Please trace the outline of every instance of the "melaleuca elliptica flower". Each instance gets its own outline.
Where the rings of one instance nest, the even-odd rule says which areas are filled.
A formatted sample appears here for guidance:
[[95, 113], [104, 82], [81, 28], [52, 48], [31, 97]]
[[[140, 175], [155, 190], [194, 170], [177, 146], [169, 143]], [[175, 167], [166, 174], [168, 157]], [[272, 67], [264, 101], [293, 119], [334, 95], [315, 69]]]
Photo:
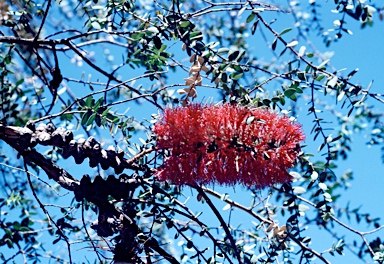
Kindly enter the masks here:
[[175, 184], [184, 185], [219, 183], [219, 184], [232, 185], [237, 183], [260, 188], [290, 181], [291, 177], [286, 171], [293, 166], [300, 149], [299, 144], [306, 138], [299, 124], [291, 122], [287, 116], [281, 116], [267, 109], [255, 108], [249, 108], [229, 104], [219, 105], [205, 105], [193, 104], [173, 109], [166, 109], [154, 127], [154, 131], [157, 136], [157, 150], [169, 150], [164, 159], [164, 164], [158, 168], [156, 175], [159, 180], [168, 180]]

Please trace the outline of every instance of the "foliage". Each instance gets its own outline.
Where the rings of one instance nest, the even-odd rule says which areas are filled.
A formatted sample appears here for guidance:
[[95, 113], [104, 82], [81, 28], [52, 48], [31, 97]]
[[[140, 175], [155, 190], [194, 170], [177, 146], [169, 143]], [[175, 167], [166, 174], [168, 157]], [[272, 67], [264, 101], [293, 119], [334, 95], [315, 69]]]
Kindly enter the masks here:
[[[357, 79], [358, 68], [346, 73], [332, 64], [327, 52], [336, 44], [353, 38], [350, 26], [358, 24], [364, 30], [383, 19], [384, 8], [379, 1], [289, 1], [262, 1], [161, 1], [134, 0], [72, 1], [2, 1], [0, 5], [0, 168], [1, 172], [0, 219], [0, 259], [4, 262], [108, 263], [113, 260], [117, 263], [303, 263], [331, 263], [335, 255], [351, 255], [364, 262], [384, 263], [384, 242], [379, 237], [384, 228], [380, 218], [336, 202], [347, 194], [347, 190], [354, 177], [353, 171], [341, 172], [336, 167], [352, 154], [353, 131], [369, 133], [368, 145], [384, 147], [383, 113], [378, 110], [384, 100], [372, 83], [364, 87]], [[272, 145], [256, 164], [266, 164], [269, 176], [275, 165], [285, 162], [283, 169], [296, 165], [289, 171], [292, 181], [281, 180], [261, 191], [255, 186], [232, 185], [222, 188], [212, 185], [178, 185], [171, 181], [159, 181], [156, 174], [178, 144], [165, 147], [154, 125], [164, 113], [172, 113], [172, 108], [187, 109], [194, 102], [218, 105], [217, 110], [232, 105], [244, 110], [249, 109], [285, 125], [285, 133], [298, 133], [297, 143], [303, 139], [299, 125], [292, 125], [297, 115], [307, 133], [305, 144], [295, 150], [296, 162], [285, 156], [279, 159], [272, 150], [281, 147]], [[217, 141], [210, 139], [200, 151], [203, 156], [217, 151]], [[217, 123], [227, 114], [211, 111], [204, 114]], [[262, 119], [250, 115], [240, 126], [251, 126]], [[332, 10], [338, 17], [329, 29], [326, 13]], [[186, 161], [176, 156], [178, 161], [194, 165], [200, 162], [198, 155], [190, 155], [197, 160]], [[283, 135], [281, 127], [264, 137], [272, 140], [276, 134]], [[240, 142], [235, 142], [236, 152], [250, 150]], [[203, 134], [210, 123], [193, 132]], [[237, 165], [236, 154], [225, 157]], [[318, 149], [320, 155], [312, 155], [308, 149]], [[178, 124], [185, 125], [192, 121], [187, 118]], [[188, 131], [179, 127], [172, 127], [172, 131]], [[211, 158], [199, 164], [208, 166]], [[323, 234], [331, 234], [327, 241]], [[356, 236], [345, 235], [345, 231]]]

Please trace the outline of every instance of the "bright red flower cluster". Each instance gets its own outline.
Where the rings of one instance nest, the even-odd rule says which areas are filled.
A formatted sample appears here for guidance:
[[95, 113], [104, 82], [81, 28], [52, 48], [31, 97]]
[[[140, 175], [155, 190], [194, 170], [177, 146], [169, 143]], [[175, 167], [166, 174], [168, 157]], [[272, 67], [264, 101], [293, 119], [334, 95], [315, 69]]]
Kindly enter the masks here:
[[227, 185], [240, 184], [260, 188], [290, 181], [292, 177], [287, 173], [287, 169], [292, 167], [300, 149], [299, 144], [306, 138], [299, 124], [291, 122], [287, 116], [281, 116], [267, 109], [251, 108], [229, 104], [219, 105], [208, 105], [192, 104], [185, 107], [165, 110], [159, 122], [155, 124], [154, 131], [157, 136], [157, 150], [168, 149], [170, 154], [164, 158], [164, 164], [155, 172], [158, 179], [163, 181], [168, 180], [175, 184], [186, 185], [218, 183]]

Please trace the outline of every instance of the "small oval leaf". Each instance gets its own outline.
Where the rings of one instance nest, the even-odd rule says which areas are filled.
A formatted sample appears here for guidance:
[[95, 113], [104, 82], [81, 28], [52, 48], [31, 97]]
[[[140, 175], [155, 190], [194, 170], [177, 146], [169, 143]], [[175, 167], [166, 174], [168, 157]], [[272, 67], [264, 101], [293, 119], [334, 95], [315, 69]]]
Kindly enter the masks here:
[[291, 42], [286, 45], [287, 48], [296, 46], [298, 43], [299, 42], [295, 40]]
[[306, 192], [306, 189], [300, 186], [297, 186], [293, 187], [293, 192], [296, 194], [302, 194]]

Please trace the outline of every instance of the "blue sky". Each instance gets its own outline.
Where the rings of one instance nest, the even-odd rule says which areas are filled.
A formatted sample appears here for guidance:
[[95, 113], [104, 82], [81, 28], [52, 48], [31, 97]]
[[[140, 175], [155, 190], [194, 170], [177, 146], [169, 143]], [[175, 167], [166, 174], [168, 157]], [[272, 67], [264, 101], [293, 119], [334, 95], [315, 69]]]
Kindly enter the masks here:
[[[363, 30], [360, 29], [360, 23], [347, 17], [347, 28], [352, 31], [353, 35], [344, 34], [340, 40], [326, 48], [320, 37], [315, 37], [316, 32], [311, 32], [310, 38], [321, 52], [331, 52], [330, 63], [338, 69], [346, 68], [344, 73], [346, 74], [359, 67], [359, 71], [352, 80], [366, 88], [371, 81], [374, 81], [370, 92], [383, 93], [384, 77], [384, 70], [381, 64], [384, 60], [384, 50], [381, 46], [384, 41], [384, 23], [375, 16], [375, 22], [373, 27], [368, 27]], [[342, 197], [335, 203], [339, 207], [345, 207], [348, 203], [351, 210], [360, 207], [360, 213], [370, 213], [373, 218], [379, 217], [384, 218], [384, 206], [381, 202], [384, 197], [382, 190], [384, 183], [383, 171], [384, 167], [381, 158], [382, 152], [378, 146], [370, 148], [366, 144], [369, 138], [370, 130], [353, 133], [352, 150], [345, 161], [337, 161], [338, 167], [335, 171], [337, 178], [349, 170], [353, 171], [354, 178], [349, 188], [341, 193]], [[313, 137], [310, 133], [312, 126], [312, 118], [306, 115], [307, 107], [303, 105], [302, 112], [298, 112], [298, 121], [302, 123], [307, 135], [307, 142], [306, 152], [315, 154], [313, 161], [321, 157], [317, 150], [322, 140], [312, 141]], [[332, 243], [338, 241], [325, 231], [311, 227], [306, 234], [312, 235], [314, 248], [320, 252], [329, 248]], [[248, 205], [250, 197], [246, 190], [241, 188], [215, 187], [217, 191], [230, 194], [230, 198]], [[334, 3], [329, 3], [323, 10], [323, 25], [327, 28], [333, 28], [333, 21], [342, 18], [340, 14], [332, 13], [329, 8]], [[346, 249], [345, 256], [328, 257], [332, 263], [359, 263], [354, 255]], [[277, 17], [274, 27], [281, 30], [287, 27], [292, 27], [287, 22], [286, 14], [271, 14], [270, 17]], [[359, 236], [348, 231], [335, 224], [335, 230], [345, 237], [347, 243], [351, 243], [353, 239], [362, 242]], [[235, 210], [232, 215], [232, 224], [241, 223], [246, 227], [250, 224], [251, 219], [247, 220], [246, 216]], [[373, 226], [367, 226], [363, 224], [357, 225], [355, 219], [349, 220], [345, 218], [340, 218], [348, 225], [360, 231], [372, 230]], [[383, 110], [383, 105], [371, 98], [365, 102], [375, 106], [379, 112]], [[326, 101], [324, 103], [334, 107], [339, 111], [347, 113], [348, 109], [340, 110], [340, 104], [335, 106], [334, 101]], [[210, 92], [203, 92], [199, 89], [200, 95], [196, 100], [213, 96]], [[367, 236], [368, 240], [383, 236], [383, 231]], [[198, 208], [200, 206], [191, 199], [188, 203]], [[332, 117], [326, 112], [320, 116], [326, 119]], [[253, 44], [258, 51], [264, 48]], [[218, 201], [218, 207], [226, 205]], [[332, 123], [329, 127], [334, 127], [338, 124]], [[260, 196], [265, 197], [265, 190]], [[290, 34], [285, 36], [289, 40]], [[374, 262], [367, 259], [370, 264]], [[206, 219], [212, 219], [210, 215]], [[335, 133], [329, 130], [330, 134]]]
[[[374, 27], [368, 27], [363, 30], [359, 29], [360, 23], [349, 18], [347, 25], [352, 31], [353, 35], [344, 34], [339, 41], [326, 48], [319, 37], [314, 37], [316, 33], [312, 32], [310, 37], [321, 52], [332, 51], [331, 64], [338, 68], [346, 68], [345, 73], [349, 72], [358, 67], [359, 71], [352, 80], [366, 87], [373, 79], [374, 81], [371, 92], [384, 93], [384, 68], [381, 64], [384, 60], [384, 50], [381, 45], [384, 41], [384, 23], [375, 16], [375, 22]], [[369, 135], [368, 130], [362, 133], [354, 133], [353, 138], [352, 151], [346, 161], [337, 161], [338, 169], [334, 170], [337, 177], [349, 169], [354, 171], [354, 178], [349, 189], [342, 193], [342, 198], [337, 201], [338, 206], [344, 206], [349, 202], [352, 209], [361, 206], [361, 212], [371, 213], [373, 218], [377, 217], [384, 218], [384, 206], [382, 202], [384, 195], [382, 191], [384, 184], [384, 179], [383, 175], [384, 167], [381, 160], [381, 152], [380, 147], [368, 148], [366, 144]], [[306, 133], [308, 146], [304, 151], [315, 154], [314, 160], [321, 157], [316, 151], [322, 141], [313, 142], [310, 133], [312, 125], [311, 118], [306, 115], [307, 107], [302, 99], [303, 104], [297, 116], [299, 122], [303, 124], [303, 128]], [[241, 187], [232, 188], [226, 187], [215, 187], [216, 192], [229, 193], [231, 199], [248, 205], [251, 198], [250, 193]], [[313, 236], [313, 247], [319, 251], [326, 250], [333, 242], [338, 242], [325, 233], [311, 228], [308, 233]], [[143, 104], [128, 103], [121, 106], [126, 108], [140, 120], [143, 118], [150, 119], [152, 113], [159, 111], [153, 107]], [[333, 1], [327, 1], [330, 3], [324, 4], [323, 21], [325, 28], [333, 28], [333, 21], [340, 18], [340, 14], [335, 14], [329, 11], [329, 6], [333, 6]], [[188, 202], [194, 212], [204, 210], [202, 217], [214, 226], [218, 224], [201, 204], [196, 202], [196, 193]], [[68, 63], [61, 70], [75, 78], [79, 78], [84, 70], [86, 80], [89, 69], [85, 65], [79, 69]], [[278, 18], [274, 25], [278, 29], [283, 29], [291, 26], [292, 20], [286, 18], [290, 15], [270, 13], [267, 17]], [[250, 218], [236, 210], [232, 213], [231, 222], [234, 226], [243, 222], [244, 227], [252, 225]], [[199, 88], [197, 101], [206, 101], [213, 97], [217, 97], [217, 92], [210, 89]], [[354, 256], [345, 250], [346, 257], [329, 258], [332, 263], [357, 263]], [[349, 224], [359, 230], [372, 230], [373, 226], [358, 225], [354, 220]], [[180, 47], [174, 46], [170, 48], [177, 58], [181, 59], [186, 55], [180, 52]], [[270, 55], [267, 47], [255, 46], [255, 52], [265, 51], [265, 58]], [[372, 99], [368, 99], [367, 103], [372, 104], [379, 110], [383, 110], [383, 105], [376, 102]], [[181, 75], [173, 75], [169, 82], [181, 82]], [[126, 79], [138, 75], [137, 72], [127, 72]], [[214, 200], [220, 210], [225, 204], [220, 201]], [[348, 238], [354, 238], [360, 241], [358, 235], [348, 235]], [[375, 237], [384, 234], [381, 232], [368, 237], [370, 239]], [[121, 54], [111, 51], [115, 58], [119, 58]], [[191, 192], [186, 187], [185, 195], [190, 196]], [[265, 197], [267, 190], [263, 190], [259, 195]], [[95, 137], [102, 137], [108, 133], [102, 132]], [[180, 249], [175, 241], [175, 250], [180, 253]], [[286, 35], [287, 40], [294, 35], [293, 30], [291, 35]], [[87, 162], [80, 169], [86, 170]], [[97, 80], [99, 76], [92, 76], [92, 80]], [[71, 167], [76, 172], [80, 167]], [[58, 250], [57, 246], [52, 246], [52, 250]], [[82, 93], [86, 94], [89, 90], [84, 89]], [[185, 72], [182, 78], [186, 78], [188, 74]], [[84, 254], [83, 250], [74, 254]], [[76, 85], [72, 83], [67, 84], [71, 87]], [[335, 227], [339, 232], [342, 228]], [[245, 21], [246, 13], [242, 17]], [[327, 101], [326, 104], [334, 104]], [[325, 113], [324, 118], [329, 117]], [[229, 216], [224, 214], [227, 220]], [[298, 47], [305, 44], [300, 43]], [[270, 38], [271, 43], [274, 38]], [[102, 56], [98, 52], [97, 56]], [[66, 166], [71, 166], [65, 162]], [[347, 218], [342, 220], [347, 222]], [[346, 234], [351, 233], [342, 231]], [[137, 138], [133, 139], [138, 142]], [[278, 45], [278, 49], [282, 47]]]
[[[380, 48], [380, 43], [384, 43], [384, 24], [376, 19], [374, 27], [361, 30], [358, 22], [348, 18], [348, 28], [354, 32], [352, 36], [345, 34], [338, 42], [332, 43], [328, 49], [324, 46], [320, 37], [315, 37], [316, 32], [311, 32], [309, 37], [321, 52], [332, 51], [331, 64], [337, 68], [346, 68], [345, 73], [349, 72], [356, 68], [360, 68], [358, 73], [352, 81], [358, 81], [361, 85], [366, 86], [373, 80], [372, 92], [380, 92], [384, 83], [384, 72], [379, 63], [384, 61], [384, 50]], [[384, 185], [384, 178], [382, 174], [384, 167], [381, 161], [381, 152], [378, 147], [368, 148], [366, 144], [368, 134], [354, 133], [353, 150], [346, 161], [337, 161], [339, 168], [334, 171], [339, 178], [346, 170], [354, 170], [354, 179], [351, 183], [351, 187], [342, 194], [342, 198], [337, 201], [337, 205], [343, 207], [349, 202], [351, 210], [361, 206], [361, 212], [370, 212], [373, 218], [378, 217], [384, 218], [383, 204], [376, 202], [384, 198], [381, 190]], [[316, 151], [321, 142], [320, 140], [314, 143], [310, 134], [312, 126], [312, 116], [306, 116], [307, 106], [303, 105], [297, 116], [299, 122], [303, 124], [303, 128], [307, 135], [307, 145], [305, 151], [315, 154], [314, 161], [321, 156]], [[335, 240], [328, 234], [311, 226], [306, 234], [313, 236], [313, 247], [320, 252], [329, 248]], [[250, 193], [241, 187], [232, 188], [215, 186], [215, 190], [224, 193], [228, 193], [232, 199], [248, 205], [251, 198]], [[130, 112], [134, 113], [136, 118], [145, 118], [149, 120], [151, 113], [159, 111], [145, 104], [141, 105], [130, 103], [122, 106], [131, 108]], [[191, 198], [188, 202], [194, 212], [203, 211], [202, 219], [206, 219], [213, 226], [218, 226], [217, 222], [207, 208], [196, 202], [196, 194], [192, 194]], [[277, 31], [291, 26], [292, 21], [284, 14], [269, 13], [266, 17], [277, 18], [274, 26]], [[244, 228], [251, 225], [251, 219], [237, 210], [232, 213], [231, 224], [235, 226], [241, 223]], [[257, 36], [250, 36], [250, 45], [255, 45], [255, 54], [267, 60], [270, 55], [268, 47], [254, 44], [257, 43]], [[324, 7], [323, 21], [325, 28], [333, 28], [333, 20], [340, 19], [340, 14], [335, 14], [329, 11], [329, 7]], [[217, 92], [210, 89], [198, 88], [198, 97], [195, 101], [208, 101], [213, 97], [217, 97]], [[342, 263], [353, 262], [357, 259], [345, 249], [346, 256], [330, 258], [333, 263]], [[175, 53], [176, 58], [183, 59], [186, 54], [180, 53], [180, 46], [171, 46], [170, 51]], [[181, 82], [180, 74], [171, 75], [170, 82]], [[358, 230], [370, 230], [373, 226], [358, 225]], [[366, 103], [373, 103], [378, 109], [384, 107], [370, 99]], [[295, 35], [294, 31], [285, 35], [286, 40]], [[215, 200], [219, 209], [223, 207], [225, 203]], [[336, 230], [344, 234], [351, 234], [336, 226]], [[137, 74], [136, 72], [128, 73], [124, 78], [128, 78]], [[259, 192], [260, 197], [265, 197], [267, 190]], [[178, 253], [182, 252], [175, 241], [175, 248]], [[186, 187], [185, 195], [190, 197], [190, 191]], [[348, 235], [348, 238], [360, 239], [355, 235]], [[331, 117], [325, 113], [321, 116], [326, 119]], [[355, 227], [357, 223], [353, 220], [350, 225]], [[280, 42], [277, 47], [277, 51], [282, 49]], [[227, 210], [224, 219], [228, 219], [229, 215]], [[112, 53], [118, 59], [119, 54]], [[241, 18], [246, 19], [246, 12]], [[185, 72], [183, 78], [189, 75]], [[143, 85], [150, 85], [144, 81]], [[273, 37], [268, 40], [272, 43]], [[327, 101], [326, 104], [335, 104]], [[72, 68], [66, 70], [76, 70]], [[335, 126], [331, 123], [330, 127]]]

